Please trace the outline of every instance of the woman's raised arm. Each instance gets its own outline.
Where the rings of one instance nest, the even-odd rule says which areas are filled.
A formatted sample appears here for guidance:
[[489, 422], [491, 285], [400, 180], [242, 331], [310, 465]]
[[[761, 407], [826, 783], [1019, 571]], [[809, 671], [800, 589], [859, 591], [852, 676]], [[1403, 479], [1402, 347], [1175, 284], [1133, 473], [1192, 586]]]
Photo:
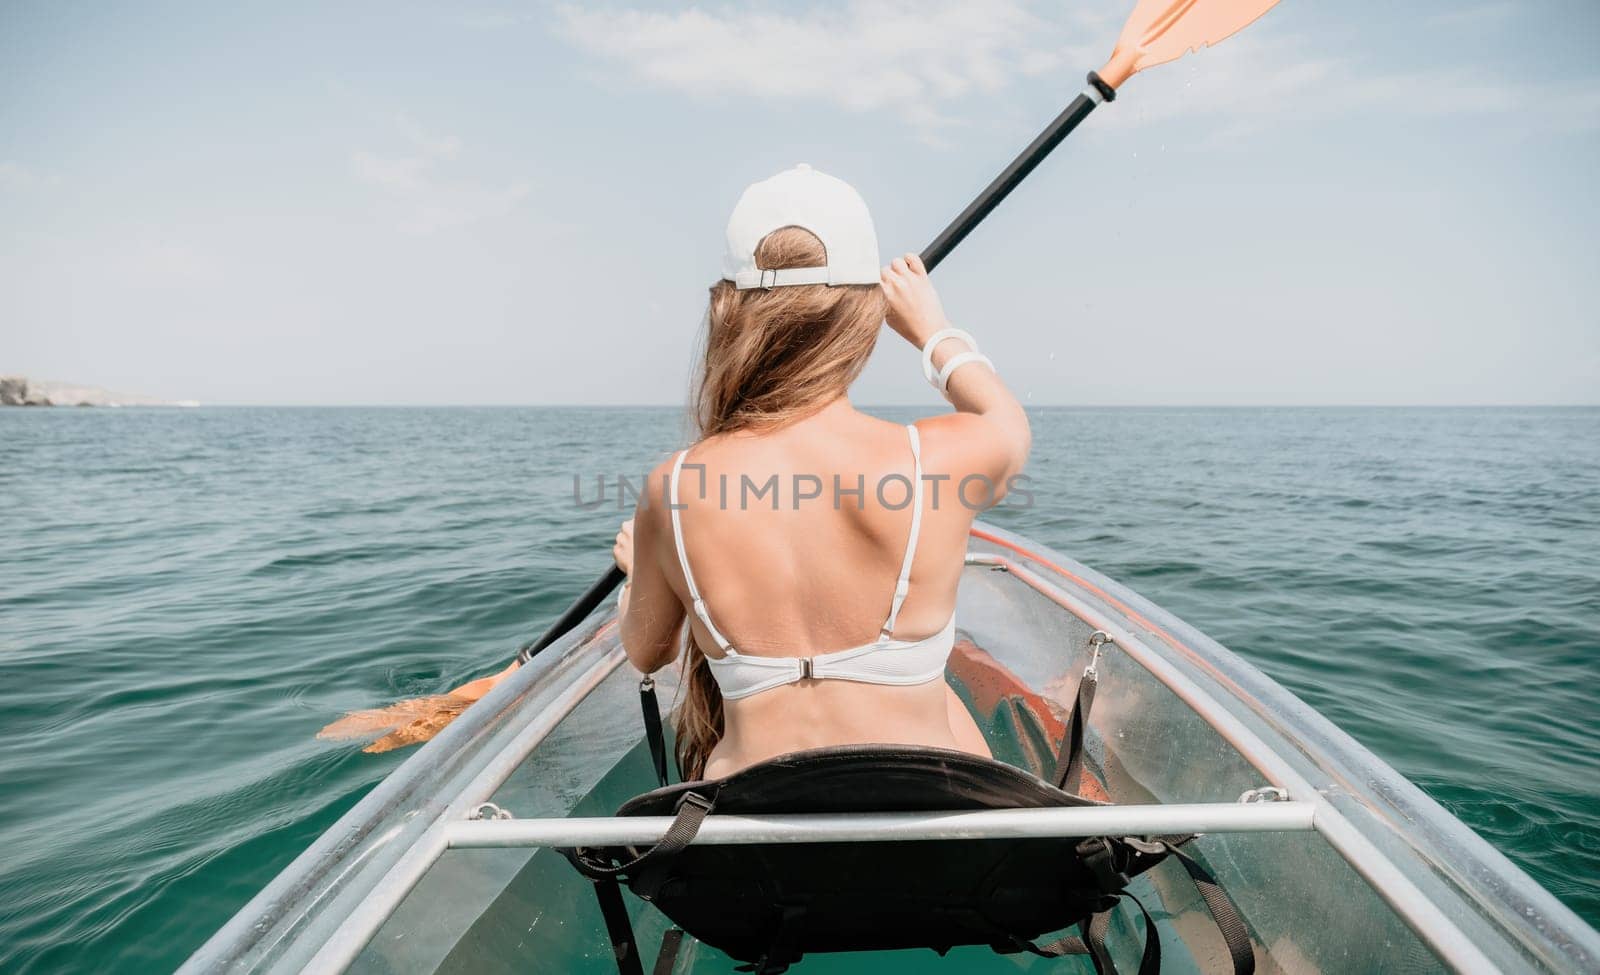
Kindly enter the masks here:
[[[889, 308], [887, 324], [924, 354], [933, 376], [944, 380], [943, 392], [958, 413], [928, 421], [928, 425], [952, 434], [949, 438], [963, 467], [990, 476], [995, 488], [995, 501], [1004, 495], [1011, 477], [1021, 473], [1031, 448], [1031, 430], [1023, 407], [976, 346], [976, 340], [952, 328], [919, 256], [908, 253], [883, 269], [881, 280]], [[930, 354], [926, 346], [935, 342]]]

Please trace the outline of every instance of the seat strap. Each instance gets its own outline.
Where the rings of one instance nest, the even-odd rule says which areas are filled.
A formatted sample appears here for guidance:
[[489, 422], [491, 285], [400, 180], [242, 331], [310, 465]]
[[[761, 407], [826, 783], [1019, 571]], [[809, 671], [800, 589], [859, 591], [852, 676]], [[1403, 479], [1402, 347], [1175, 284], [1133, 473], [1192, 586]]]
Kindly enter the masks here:
[[[620, 975], [644, 975], [636, 940], [618, 880], [613, 876], [594, 881], [598, 901]], [[680, 952], [684, 933], [681, 928], [673, 927], [666, 932], [652, 969], [652, 975], [671, 975]]]
[[671, 975], [675, 967], [685, 934], [682, 929], [674, 926], [664, 934], [661, 947], [652, 970], [652, 975]]
[[1067, 935], [1041, 945], [1019, 938], [1014, 938], [1010, 947], [996, 946], [995, 951], [1003, 953], [1011, 953], [1025, 951], [1043, 957], [1060, 957], [1068, 955], [1085, 955], [1091, 953], [1087, 942], [1089, 918], [1079, 924], [1080, 935]]
[[608, 934], [611, 941], [619, 975], [644, 975], [632, 927], [618, 882], [614, 876], [595, 880], [596, 894]]
[[1173, 842], [1163, 841], [1162, 845], [1181, 863], [1196, 887], [1223, 939], [1231, 959], [1235, 975], [1253, 975], [1255, 968], [1254, 949], [1246, 926], [1236, 906], [1213, 876], [1195, 860], [1179, 850]]
[[[1123, 894], [1137, 906], [1143, 918], [1145, 930], [1145, 939], [1138, 971], [1138, 975], [1160, 975], [1161, 967], [1161, 945], [1159, 932], [1151, 915], [1138, 898], [1131, 894]], [[1109, 954], [1105, 958], [1109, 963]]]
[[[578, 871], [592, 880], [610, 879], [638, 870], [647, 865], [659, 864], [669, 860], [689, 845], [713, 807], [714, 801], [694, 792], [688, 792], [680, 799], [675, 817], [660, 841], [626, 863], [611, 865], [584, 848], [562, 851]], [[647, 901], [652, 898], [637, 889], [637, 894]]]
[[1070, 794], [1078, 794], [1081, 787], [1084, 768], [1084, 749], [1086, 728], [1097, 688], [1097, 674], [1092, 667], [1085, 671], [1079, 682], [1072, 707], [1066, 721], [1066, 730], [1057, 755], [1056, 765], [1052, 779], [1057, 787]]
[[[1067, 955], [1085, 954], [1089, 956], [1097, 975], [1118, 975], [1118, 970], [1105, 943], [1110, 925], [1111, 908], [1092, 915], [1080, 923], [1081, 936], [1064, 936], [1041, 946], [1018, 939], [1015, 947], [1043, 957], [1059, 957]], [[1145, 936], [1138, 975], [1160, 975], [1161, 961], [1160, 937], [1152, 916], [1137, 897], [1124, 893], [1138, 907], [1144, 922]]]
[[669, 784], [666, 747], [661, 712], [653, 678], [647, 675], [639, 683], [641, 706], [646, 739], [658, 785], [664, 787]]
[[[636, 941], [617, 879], [627, 872], [647, 870], [654, 876], [650, 883], [635, 882], [641, 889], [634, 892], [649, 902], [665, 879], [665, 865], [691, 842], [715, 802], [691, 791], [680, 800], [676, 816], [661, 840], [627, 863], [612, 865], [585, 849], [559, 850], [579, 872], [593, 881], [620, 975], [644, 975]], [[658, 955], [656, 970], [660, 970], [661, 959]]]

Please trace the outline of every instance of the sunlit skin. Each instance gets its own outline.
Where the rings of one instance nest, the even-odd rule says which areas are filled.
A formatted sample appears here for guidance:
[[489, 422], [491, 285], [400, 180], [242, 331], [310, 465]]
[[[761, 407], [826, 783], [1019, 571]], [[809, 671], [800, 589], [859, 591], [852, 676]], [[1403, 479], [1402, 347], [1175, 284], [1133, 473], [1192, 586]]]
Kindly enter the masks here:
[[[714, 436], [692, 449], [692, 462], [705, 465], [709, 494], [700, 501], [698, 473], [684, 474], [682, 523], [697, 581], [719, 627], [742, 654], [797, 657], [873, 641], [890, 603], [911, 519], [897, 484], [885, 490], [886, 507], [871, 488], [888, 475], [910, 476], [911, 462], [904, 426], [865, 415], [841, 395], [810, 415], [775, 429]], [[1022, 470], [1031, 441], [1025, 412], [1001, 379], [979, 364], [956, 371], [948, 387], [955, 412], [918, 421], [925, 478], [942, 478], [937, 505], [925, 481], [922, 528], [907, 597], [893, 636], [916, 640], [941, 630], [953, 611], [975, 507], [961, 504], [953, 492], [964, 477], [982, 474], [1002, 498], [1007, 480]], [[706, 777], [716, 778], [780, 754], [811, 747], [858, 743], [931, 745], [989, 754], [982, 735], [946, 681], [906, 687], [833, 680], [805, 680], [725, 703], [725, 734], [708, 758]], [[647, 674], [673, 663], [690, 603], [661, 492], [670, 462], [651, 474], [651, 494], [617, 535], [613, 556], [630, 578], [620, 606], [623, 645], [635, 667]], [[948, 322], [920, 260], [909, 253], [881, 271], [890, 328], [918, 350]], [[787, 486], [796, 474], [818, 476], [828, 488], [821, 499], [794, 506], [786, 495], [775, 512], [769, 502], [718, 505], [716, 486], [723, 475], [735, 486], [744, 474], [759, 484], [774, 474]], [[834, 474], [848, 487], [861, 475], [869, 487], [863, 503], [846, 496], [836, 510], [830, 493]], [[967, 349], [954, 339], [935, 347], [935, 366]], [[721, 655], [697, 618], [691, 623], [698, 646]], [[971, 501], [984, 501], [975, 481]]]
[[[715, 436], [693, 447], [692, 462], [704, 465], [710, 492], [702, 503], [698, 472], [684, 472], [682, 521], [696, 578], [718, 624], [742, 654], [797, 657], [859, 645], [875, 639], [889, 606], [910, 523], [899, 482], [889, 484], [882, 505], [873, 487], [883, 478], [912, 472], [904, 427], [866, 415], [840, 395], [808, 416], [774, 429]], [[1024, 410], [999, 376], [975, 363], [954, 372], [947, 389], [955, 412], [918, 420], [925, 480], [922, 526], [908, 594], [892, 636], [913, 641], [939, 631], [953, 612], [970, 527], [983, 501], [998, 502], [1026, 460], [1032, 439]], [[983, 736], [945, 681], [907, 687], [832, 680], [806, 680], [725, 704], [725, 734], [708, 759], [706, 777], [719, 777], [770, 757], [805, 748], [854, 743], [933, 745], [988, 755]], [[634, 667], [649, 674], [676, 661], [689, 601], [662, 497], [670, 461], [652, 471], [647, 496], [616, 536], [612, 555], [630, 579], [618, 602], [623, 644]], [[517, 667], [513, 665], [443, 694], [349, 715], [323, 729], [322, 738], [360, 738], [381, 735], [367, 750], [381, 752], [426, 740]], [[949, 323], [918, 256], [909, 253], [881, 270], [890, 328], [917, 350]], [[722, 507], [715, 500], [720, 476], [736, 487], [742, 474], [761, 484], [776, 473], [784, 486], [797, 474], [821, 477], [825, 495], [794, 508], [787, 493], [775, 512], [768, 501]], [[831, 489], [835, 474], [847, 488], [863, 478], [868, 488], [861, 503], [846, 495], [836, 510]], [[967, 350], [964, 342], [949, 339], [935, 348], [934, 367]], [[981, 475], [963, 505], [954, 492], [969, 475]], [[697, 619], [693, 624], [697, 645], [720, 655]], [[984, 498], [984, 483], [995, 485], [993, 497]]]

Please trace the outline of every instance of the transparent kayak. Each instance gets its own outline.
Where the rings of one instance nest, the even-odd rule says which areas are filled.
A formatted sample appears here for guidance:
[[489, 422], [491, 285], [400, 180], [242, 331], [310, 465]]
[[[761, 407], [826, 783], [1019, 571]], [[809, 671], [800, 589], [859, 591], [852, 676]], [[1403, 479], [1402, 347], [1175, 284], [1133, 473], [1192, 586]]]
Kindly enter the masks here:
[[[1002, 761], [1047, 777], [1078, 680], [1093, 656], [1099, 683], [1085, 738], [1088, 759], [1112, 806], [1064, 813], [1099, 815], [1105, 832], [1201, 832], [1191, 844], [1239, 907], [1262, 972], [1600, 972], [1600, 935], [1421, 791], [1264, 674], [1160, 608], [1084, 566], [999, 529], [980, 525], [973, 534], [957, 610], [958, 643], [948, 674]], [[610, 818], [619, 804], [657, 785], [640, 715], [638, 676], [626, 663], [611, 610], [602, 609], [520, 669], [379, 784], [191, 957], [184, 972], [617, 972], [592, 885], [551, 847], [613, 840], [644, 842], [651, 823]], [[1163, 863], [1128, 888], [1156, 916], [1166, 972], [1225, 971], [1228, 962], [1197, 894], [1174, 863]], [[997, 955], [982, 948], [954, 948], [942, 961], [928, 950], [809, 955], [797, 967], [805, 972], [974, 971], [1091, 971], [1088, 959]], [[868, 843], [885, 841], [879, 830], [936, 837], [949, 823], [911, 817], [890, 824], [823, 823]], [[728, 972], [736, 962], [691, 937], [676, 956], [673, 972]], [[1141, 936], [1130, 919], [1117, 916], [1108, 946], [1124, 971], [1137, 967]], [[641, 945], [660, 943], [670, 922], [631, 895], [628, 904]], [[705, 842], [740, 842], [734, 832], [791, 829], [764, 823], [716, 824]], [[1035, 819], [1026, 828], [1074, 831], [1081, 823]], [[993, 819], [967, 823], [963, 835], [998, 827]], [[659, 694], [669, 704], [676, 686], [665, 676]], [[1110, 639], [1095, 656], [1090, 639], [1097, 631]]]

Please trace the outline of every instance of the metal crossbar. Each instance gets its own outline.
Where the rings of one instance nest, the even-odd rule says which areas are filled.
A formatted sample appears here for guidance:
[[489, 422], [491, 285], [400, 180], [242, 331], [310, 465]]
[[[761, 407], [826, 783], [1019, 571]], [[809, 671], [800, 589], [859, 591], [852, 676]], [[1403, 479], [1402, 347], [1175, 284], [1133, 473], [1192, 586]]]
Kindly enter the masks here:
[[[1315, 804], [1299, 801], [1249, 803], [1175, 804], [916, 812], [746, 816], [713, 814], [706, 819], [692, 842], [705, 845], [1073, 837], [1199, 833], [1312, 831]], [[669, 817], [598, 817], [574, 818], [467, 820], [448, 824], [444, 837], [447, 848], [552, 847], [646, 845], [660, 841], [673, 820]]]

